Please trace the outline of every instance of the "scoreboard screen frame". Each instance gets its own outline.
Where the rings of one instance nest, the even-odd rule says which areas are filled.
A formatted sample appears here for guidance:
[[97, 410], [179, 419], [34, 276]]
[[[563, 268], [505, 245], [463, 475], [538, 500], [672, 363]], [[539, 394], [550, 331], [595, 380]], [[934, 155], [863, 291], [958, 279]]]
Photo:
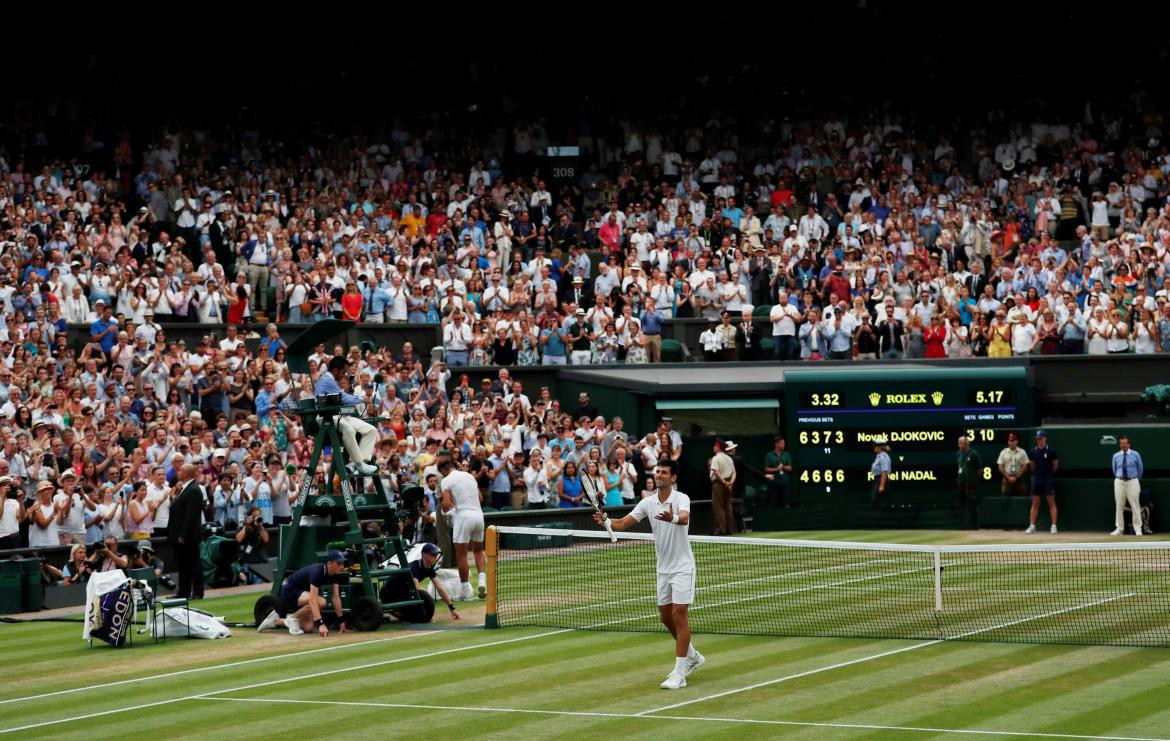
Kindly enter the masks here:
[[785, 435], [793, 461], [792, 485], [801, 501], [808, 502], [835, 496], [867, 497], [872, 484], [867, 471], [874, 457], [873, 438], [886, 437], [893, 470], [891, 489], [905, 500], [925, 505], [949, 506], [955, 485], [955, 460], [958, 436], [966, 434], [983, 459], [985, 471], [980, 473], [981, 486], [999, 482], [994, 460], [1006, 442], [1007, 433], [1034, 427], [1034, 399], [1026, 367], [995, 368], [934, 368], [905, 369], [795, 370], [784, 373]]

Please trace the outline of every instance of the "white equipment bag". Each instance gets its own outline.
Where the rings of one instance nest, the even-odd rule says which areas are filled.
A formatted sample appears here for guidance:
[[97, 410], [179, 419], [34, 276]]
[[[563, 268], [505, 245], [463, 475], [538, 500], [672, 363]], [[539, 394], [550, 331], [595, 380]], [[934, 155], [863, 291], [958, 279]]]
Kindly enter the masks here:
[[231, 637], [231, 630], [209, 613], [193, 608], [170, 607], [161, 609], [155, 617], [151, 625], [152, 635], [156, 638], [187, 637], [205, 639], [215, 639]]

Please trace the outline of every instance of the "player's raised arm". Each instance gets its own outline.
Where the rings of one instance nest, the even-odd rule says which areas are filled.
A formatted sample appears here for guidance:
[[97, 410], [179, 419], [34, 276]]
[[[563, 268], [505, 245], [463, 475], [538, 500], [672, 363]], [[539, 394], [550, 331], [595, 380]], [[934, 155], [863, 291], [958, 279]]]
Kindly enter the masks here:
[[628, 529], [639, 521], [631, 513], [619, 519], [614, 519], [610, 518], [602, 512], [598, 511], [594, 513], [594, 520], [599, 524], [604, 524], [608, 519], [610, 528], [614, 531], [623, 531]]

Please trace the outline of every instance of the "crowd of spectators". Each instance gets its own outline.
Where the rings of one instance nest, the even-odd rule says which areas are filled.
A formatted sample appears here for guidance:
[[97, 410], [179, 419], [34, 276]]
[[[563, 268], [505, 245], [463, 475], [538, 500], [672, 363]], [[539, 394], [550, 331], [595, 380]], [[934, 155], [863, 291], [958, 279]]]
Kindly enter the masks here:
[[[665, 322], [690, 318], [709, 322], [695, 353], [709, 359], [854, 359], [1170, 351], [1166, 274], [1170, 261], [1170, 154], [1159, 115], [1113, 116], [1086, 111], [1083, 119], [978, 123], [959, 140], [944, 132], [925, 136], [896, 117], [853, 122], [829, 113], [818, 120], [765, 122], [755, 134], [724, 131], [716, 123], [660, 129], [627, 124], [618, 135], [580, 137], [585, 172], [551, 186], [536, 170], [549, 137], [539, 121], [515, 123], [458, 150], [434, 128], [300, 146], [170, 127], [151, 141], [91, 141], [75, 156], [33, 162], [0, 150], [0, 487], [10, 487], [0, 524], [3, 545], [93, 541], [101, 536], [144, 537], [165, 526], [177, 466], [191, 462], [203, 469], [208, 521], [235, 528], [254, 504], [265, 524], [285, 521], [312, 444], [280, 402], [309, 387], [335, 353], [351, 357], [353, 390], [386, 418], [380, 455], [392, 475], [412, 484], [439, 447], [494, 463], [487, 499], [525, 487], [517, 504], [563, 502], [564, 461], [585, 450], [579, 475], [598, 475], [624, 498], [641, 489], [626, 465], [678, 453], [659, 429], [633, 444], [599, 444], [622, 430], [611, 421], [561, 411], [557, 400], [514, 385], [504, 369], [487, 390], [458, 383], [458, 367], [659, 362]], [[371, 323], [440, 324], [446, 366], [411, 348], [317, 348], [309, 377], [294, 379], [287, 366], [284, 328], [328, 317]], [[207, 334], [193, 346], [168, 338], [164, 324], [205, 323]], [[545, 470], [545, 496], [528, 486], [524, 467]], [[70, 344], [70, 326], [84, 326], [87, 342]], [[590, 447], [604, 454], [595, 472]]]

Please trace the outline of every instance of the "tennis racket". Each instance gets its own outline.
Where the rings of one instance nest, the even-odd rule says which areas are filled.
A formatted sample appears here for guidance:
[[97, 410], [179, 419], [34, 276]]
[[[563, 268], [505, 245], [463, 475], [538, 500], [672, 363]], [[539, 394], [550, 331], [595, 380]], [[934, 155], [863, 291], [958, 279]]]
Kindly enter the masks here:
[[612, 542], [616, 543], [617, 539], [608, 517], [604, 513], [600, 507], [596, 485], [588, 475], [581, 476], [581, 482], [582, 490], [588, 500], [597, 513], [601, 515], [603, 519], [603, 524]]

